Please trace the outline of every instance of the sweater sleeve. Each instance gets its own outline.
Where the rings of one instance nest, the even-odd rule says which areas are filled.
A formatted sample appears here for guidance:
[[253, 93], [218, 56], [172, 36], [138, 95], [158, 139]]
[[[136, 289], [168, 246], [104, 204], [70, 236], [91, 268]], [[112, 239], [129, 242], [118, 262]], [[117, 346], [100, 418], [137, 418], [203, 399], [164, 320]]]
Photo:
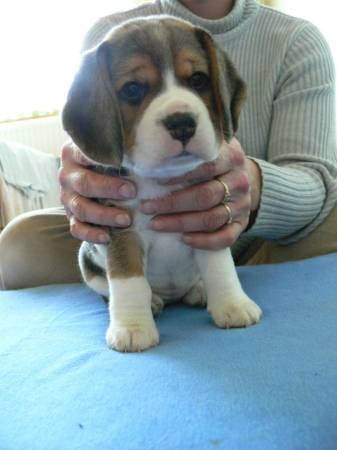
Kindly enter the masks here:
[[292, 40], [285, 56], [274, 97], [273, 108], [266, 161], [253, 158], [260, 168], [262, 177], [262, 188], [260, 204], [255, 222], [246, 235], [277, 241], [281, 244], [287, 244], [301, 239], [318, 226], [330, 212], [337, 199], [337, 161], [335, 91], [335, 77], [333, 60], [326, 41], [316, 27], [307, 22]]

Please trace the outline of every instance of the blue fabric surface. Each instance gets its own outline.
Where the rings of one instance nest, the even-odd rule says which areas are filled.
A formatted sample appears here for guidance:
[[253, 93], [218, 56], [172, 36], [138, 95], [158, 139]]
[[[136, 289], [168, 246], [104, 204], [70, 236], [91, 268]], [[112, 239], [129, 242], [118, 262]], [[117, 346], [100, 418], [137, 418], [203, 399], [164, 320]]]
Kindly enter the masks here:
[[264, 317], [259, 325], [246, 329], [220, 330], [213, 325], [206, 311], [182, 306], [168, 307], [157, 321], [161, 335], [161, 346], [140, 354], [121, 354], [107, 349], [104, 336], [108, 321], [107, 308], [102, 299], [83, 285], [63, 285], [0, 293], [0, 450], [65, 450], [69, 449], [164, 450], [249, 449], [268, 450], [337, 450], [337, 254], [300, 262], [277, 265], [239, 268], [239, 274], [246, 291], [263, 308]]

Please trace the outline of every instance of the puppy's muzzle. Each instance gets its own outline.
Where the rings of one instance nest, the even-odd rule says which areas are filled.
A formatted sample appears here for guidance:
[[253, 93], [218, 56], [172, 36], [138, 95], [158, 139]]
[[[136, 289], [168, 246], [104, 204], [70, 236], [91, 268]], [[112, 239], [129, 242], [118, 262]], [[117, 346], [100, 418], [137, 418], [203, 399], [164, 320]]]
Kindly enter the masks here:
[[192, 114], [188, 113], [178, 113], [180, 112], [169, 115], [161, 121], [170, 134], [172, 138], [179, 141], [185, 146], [194, 135], [196, 131], [197, 125], [196, 119]]

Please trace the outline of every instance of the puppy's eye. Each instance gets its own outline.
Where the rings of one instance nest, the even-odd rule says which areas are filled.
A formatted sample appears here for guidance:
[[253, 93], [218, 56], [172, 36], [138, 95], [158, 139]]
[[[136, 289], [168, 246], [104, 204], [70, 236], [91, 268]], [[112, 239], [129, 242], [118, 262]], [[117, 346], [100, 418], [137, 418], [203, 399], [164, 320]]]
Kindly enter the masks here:
[[209, 76], [202, 72], [196, 72], [188, 79], [188, 83], [189, 87], [197, 91], [202, 91], [208, 87], [210, 82]]
[[137, 82], [128, 82], [119, 90], [118, 95], [121, 99], [132, 105], [136, 105], [141, 103], [149, 89], [148, 85]]

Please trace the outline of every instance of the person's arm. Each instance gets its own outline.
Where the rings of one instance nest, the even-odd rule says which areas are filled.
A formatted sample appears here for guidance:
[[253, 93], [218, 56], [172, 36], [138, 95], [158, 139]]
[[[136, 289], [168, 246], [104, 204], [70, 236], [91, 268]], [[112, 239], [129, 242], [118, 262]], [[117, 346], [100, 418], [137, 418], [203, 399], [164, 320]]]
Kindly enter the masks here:
[[335, 94], [335, 77], [333, 60], [325, 40], [317, 29], [312, 24], [306, 24], [291, 43], [282, 66], [281, 74], [275, 95], [268, 147], [268, 160], [254, 160], [259, 165], [262, 177], [261, 201], [255, 221], [247, 234], [276, 241], [286, 244], [301, 239], [320, 224], [330, 211], [336, 201], [337, 195], [337, 160]]

